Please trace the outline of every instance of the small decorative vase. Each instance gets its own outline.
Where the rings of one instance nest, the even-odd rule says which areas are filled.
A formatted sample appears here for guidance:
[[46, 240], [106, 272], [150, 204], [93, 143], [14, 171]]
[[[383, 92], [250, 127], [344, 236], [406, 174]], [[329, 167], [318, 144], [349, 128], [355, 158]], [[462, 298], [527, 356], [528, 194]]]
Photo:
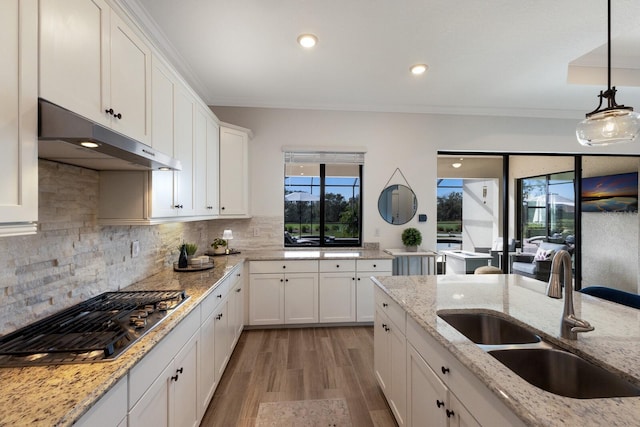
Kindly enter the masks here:
[[187, 268], [188, 266], [188, 262], [186, 250], [186, 245], [183, 244], [181, 247], [178, 263], [178, 267], [181, 268]]
[[417, 252], [418, 248], [418, 246], [416, 245], [412, 246], [406, 246], [406, 251], [409, 252]]
[[219, 254], [217, 255], [224, 254], [225, 254], [225, 249], [227, 249], [223, 246], [219, 246], [214, 248], [214, 254]]

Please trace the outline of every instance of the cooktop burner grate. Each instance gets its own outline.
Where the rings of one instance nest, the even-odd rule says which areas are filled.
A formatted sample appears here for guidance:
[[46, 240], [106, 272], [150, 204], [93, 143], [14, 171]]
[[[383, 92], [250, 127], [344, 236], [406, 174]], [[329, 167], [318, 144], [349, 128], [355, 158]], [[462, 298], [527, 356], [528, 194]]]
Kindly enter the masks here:
[[91, 362], [112, 360], [166, 317], [169, 312], [177, 307], [188, 298], [184, 291], [130, 291], [104, 293], [4, 336], [0, 338], [0, 366], [25, 366]]

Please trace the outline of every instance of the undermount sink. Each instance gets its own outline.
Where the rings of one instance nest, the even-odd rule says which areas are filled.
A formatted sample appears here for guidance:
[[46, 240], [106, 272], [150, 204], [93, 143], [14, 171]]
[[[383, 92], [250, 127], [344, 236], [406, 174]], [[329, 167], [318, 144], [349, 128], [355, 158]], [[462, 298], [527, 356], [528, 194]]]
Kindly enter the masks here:
[[537, 343], [541, 341], [540, 337], [526, 328], [502, 317], [488, 313], [438, 313], [438, 316], [448, 323], [474, 343], [484, 345], [496, 345]]
[[563, 396], [582, 399], [640, 396], [640, 387], [633, 384], [604, 369], [589, 362], [569, 352], [550, 348], [530, 349], [516, 349], [512, 349], [488, 351], [488, 353], [528, 382], [546, 391]]

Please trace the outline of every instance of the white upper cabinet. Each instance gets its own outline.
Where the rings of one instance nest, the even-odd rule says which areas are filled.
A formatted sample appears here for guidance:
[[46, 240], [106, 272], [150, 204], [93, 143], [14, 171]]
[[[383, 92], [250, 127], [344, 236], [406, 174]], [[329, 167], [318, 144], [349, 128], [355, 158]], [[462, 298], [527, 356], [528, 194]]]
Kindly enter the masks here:
[[237, 217], [249, 216], [249, 155], [248, 151], [249, 131], [236, 128], [232, 128], [224, 125], [220, 127], [220, 191], [219, 195], [220, 199], [220, 215], [224, 217], [234, 216]]
[[37, 0], [3, 0], [0, 16], [0, 39], [2, 43], [0, 50], [1, 65], [0, 71], [0, 139], [2, 146], [2, 156], [0, 156], [0, 167], [3, 175], [3, 183], [0, 193], [0, 236], [35, 233], [38, 213], [37, 117], [37, 29], [38, 21]]
[[150, 145], [151, 139], [150, 77], [151, 73], [151, 49], [103, 0], [48, 0], [40, 2], [40, 82], [39, 95], [43, 98], [102, 124], [139, 141]]
[[196, 109], [194, 142], [195, 158], [195, 177], [196, 215], [203, 216], [217, 216], [219, 209], [218, 191], [219, 149], [219, 125], [213, 120], [209, 111], [203, 107], [199, 106]]

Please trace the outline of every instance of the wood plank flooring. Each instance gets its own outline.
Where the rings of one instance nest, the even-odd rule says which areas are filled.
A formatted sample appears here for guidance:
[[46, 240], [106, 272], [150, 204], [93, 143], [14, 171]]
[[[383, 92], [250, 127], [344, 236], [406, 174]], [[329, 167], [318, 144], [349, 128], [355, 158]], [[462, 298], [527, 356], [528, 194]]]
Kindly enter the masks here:
[[392, 427], [397, 425], [375, 379], [373, 368], [373, 328], [364, 326], [352, 327], [252, 330], [243, 332], [201, 424], [202, 427], [217, 427], [254, 426], [260, 402], [267, 402], [343, 398], [347, 401], [353, 427]]

